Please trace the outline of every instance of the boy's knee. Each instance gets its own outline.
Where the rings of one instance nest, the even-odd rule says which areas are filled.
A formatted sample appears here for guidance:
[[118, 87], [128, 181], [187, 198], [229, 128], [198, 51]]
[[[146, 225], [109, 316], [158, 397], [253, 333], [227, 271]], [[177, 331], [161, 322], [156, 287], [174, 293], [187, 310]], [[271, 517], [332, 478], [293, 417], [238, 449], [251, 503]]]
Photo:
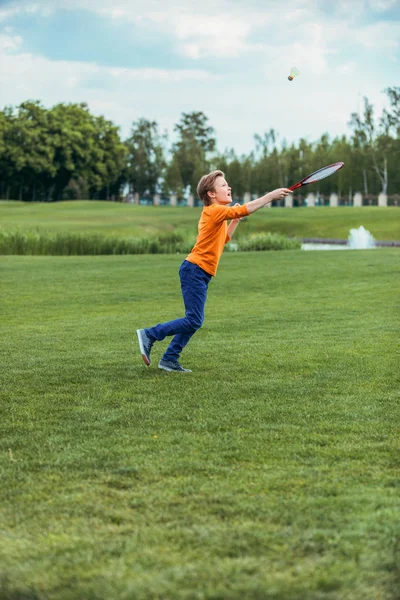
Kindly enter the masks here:
[[196, 331], [201, 328], [202, 324], [203, 324], [204, 318], [203, 318], [199, 316], [194, 316], [194, 315], [190, 317], [189, 318], [189, 323], [191, 327], [194, 331]]

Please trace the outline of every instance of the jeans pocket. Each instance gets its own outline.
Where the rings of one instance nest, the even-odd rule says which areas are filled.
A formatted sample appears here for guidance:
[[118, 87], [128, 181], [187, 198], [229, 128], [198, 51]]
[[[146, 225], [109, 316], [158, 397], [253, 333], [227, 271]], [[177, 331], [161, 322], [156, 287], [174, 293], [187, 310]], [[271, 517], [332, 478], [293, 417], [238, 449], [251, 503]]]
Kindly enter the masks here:
[[187, 270], [188, 260], [187, 262], [186, 260], [182, 262], [179, 269], [179, 274], [183, 273], [182, 272]]

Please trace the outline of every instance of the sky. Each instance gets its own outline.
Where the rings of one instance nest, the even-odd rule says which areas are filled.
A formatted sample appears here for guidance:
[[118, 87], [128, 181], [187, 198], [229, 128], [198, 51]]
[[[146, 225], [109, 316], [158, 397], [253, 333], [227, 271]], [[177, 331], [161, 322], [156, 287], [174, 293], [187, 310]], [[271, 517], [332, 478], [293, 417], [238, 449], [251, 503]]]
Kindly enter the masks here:
[[[46, 108], [61, 102], [86, 102], [94, 114], [103, 115], [119, 126], [122, 138], [128, 137], [133, 122], [141, 118], [158, 121], [160, 132], [167, 131], [173, 140], [173, 130], [183, 112], [204, 111], [215, 131], [218, 150], [234, 149], [239, 156], [255, 148], [254, 134], [262, 135], [273, 127], [278, 134], [278, 141], [296, 142], [302, 137], [313, 143], [326, 131], [331, 137], [351, 133], [348, 124], [352, 112], [362, 111], [364, 95], [373, 103], [378, 119], [388, 102], [383, 89], [400, 84], [400, 0], [178, 0], [0, 0], [0, 108], [27, 100], [40, 100]], [[301, 74], [291, 82], [286, 79], [293, 65]]]

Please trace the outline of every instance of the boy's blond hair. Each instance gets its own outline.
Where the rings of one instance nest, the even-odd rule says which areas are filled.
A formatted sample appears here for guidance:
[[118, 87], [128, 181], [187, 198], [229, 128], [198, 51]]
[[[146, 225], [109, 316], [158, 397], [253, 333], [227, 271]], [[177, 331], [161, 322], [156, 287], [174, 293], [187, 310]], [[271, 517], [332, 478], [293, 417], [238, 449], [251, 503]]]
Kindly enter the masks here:
[[205, 206], [209, 206], [211, 204], [211, 200], [208, 194], [209, 191], [215, 191], [214, 186], [215, 182], [218, 177], [225, 177], [224, 173], [220, 170], [215, 170], [206, 175], [202, 176], [198, 184], [197, 189], [197, 194], [200, 199], [204, 204]]

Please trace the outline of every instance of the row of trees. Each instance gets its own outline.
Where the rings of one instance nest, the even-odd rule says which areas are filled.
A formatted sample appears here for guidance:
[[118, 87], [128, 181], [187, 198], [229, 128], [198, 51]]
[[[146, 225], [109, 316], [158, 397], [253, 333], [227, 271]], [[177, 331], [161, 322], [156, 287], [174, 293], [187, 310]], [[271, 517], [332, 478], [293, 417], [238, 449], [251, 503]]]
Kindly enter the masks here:
[[174, 127], [175, 141], [170, 144], [168, 133], [161, 134], [157, 122], [142, 118], [133, 123], [130, 136], [125, 140], [121, 139], [118, 127], [104, 118], [92, 115], [86, 104], [59, 104], [48, 110], [40, 102], [28, 101], [15, 108], [7, 106], [0, 114], [0, 198], [47, 201], [84, 198], [105, 199], [120, 195], [126, 188], [141, 195], [159, 193], [168, 196], [174, 193], [180, 197], [186, 192], [195, 193], [197, 183], [202, 174], [217, 167], [225, 172], [236, 198], [242, 198], [245, 192], [257, 195], [279, 186], [287, 186], [324, 165], [341, 160], [347, 165], [335, 177], [322, 180], [313, 190], [325, 195], [335, 191], [342, 197], [361, 190], [367, 196], [381, 192], [392, 194], [400, 192], [400, 87], [385, 89], [389, 102], [389, 110], [385, 110], [379, 119], [375, 119], [373, 105], [364, 97], [363, 114], [353, 113], [349, 119], [350, 135], [331, 138], [326, 132], [314, 143], [301, 138], [298, 143], [279, 142], [277, 133], [272, 127], [268, 132], [254, 135], [255, 147], [248, 155], [238, 156], [233, 149], [219, 154], [214, 130], [203, 112], [182, 113], [180, 122]]

